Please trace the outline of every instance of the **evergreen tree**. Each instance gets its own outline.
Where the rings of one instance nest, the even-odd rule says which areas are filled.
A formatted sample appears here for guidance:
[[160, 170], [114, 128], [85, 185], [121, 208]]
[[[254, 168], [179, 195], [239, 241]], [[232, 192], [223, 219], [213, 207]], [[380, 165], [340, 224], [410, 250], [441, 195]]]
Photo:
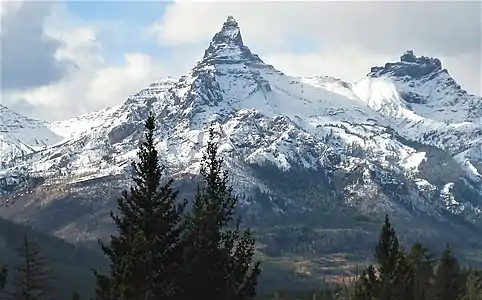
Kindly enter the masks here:
[[118, 216], [111, 212], [111, 216], [117, 227], [119, 236], [112, 236], [109, 244], [100, 243], [103, 251], [110, 260], [110, 274], [106, 276], [96, 273], [97, 278], [96, 299], [135, 300], [170, 299], [176, 295], [176, 281], [181, 260], [180, 239], [183, 231], [182, 218], [186, 202], [178, 203], [177, 198], [178, 192], [173, 189], [173, 180], [171, 179], [162, 184], [164, 167], [160, 166], [154, 141], [155, 125], [155, 117], [151, 112], [145, 123], [145, 139], [140, 146], [138, 153], [138, 162], [132, 163], [134, 185], [129, 192], [124, 191], [122, 197], [118, 199]]
[[399, 248], [398, 238], [395, 231], [392, 227], [389, 219], [387, 215], [380, 233], [379, 240], [375, 248], [375, 259], [377, 263], [377, 268], [370, 266], [361, 276], [356, 286], [354, 299], [359, 300], [397, 300], [407, 299], [413, 297], [413, 269], [404, 253]]
[[413, 299], [414, 295], [414, 271], [413, 267], [410, 263], [405, 253], [400, 253], [394, 274], [393, 283], [393, 291], [390, 291], [389, 295], [394, 295], [384, 299], [399, 299], [397, 300]]
[[10, 288], [6, 294], [6, 299], [17, 300], [31, 300], [54, 299], [52, 288], [53, 275], [51, 270], [37, 245], [24, 236], [23, 244], [17, 249], [21, 260], [14, 273]]
[[241, 233], [239, 219], [235, 220], [234, 215], [238, 198], [234, 195], [228, 181], [228, 173], [221, 170], [223, 161], [217, 155], [218, 148], [214, 140], [214, 132], [211, 128], [209, 135], [207, 150], [203, 158], [201, 170], [202, 182], [198, 187], [192, 209], [187, 218], [184, 255], [185, 278], [181, 281], [185, 284], [182, 289], [184, 293], [180, 299], [221, 299], [226, 300], [237, 299], [241, 300], [254, 298], [256, 294], [257, 279], [260, 273], [259, 262], [252, 265], [252, 258], [254, 254], [254, 240], [249, 229]]
[[457, 259], [453, 255], [451, 250], [448, 244], [443, 254], [440, 263], [436, 271], [434, 289], [434, 296], [435, 300], [451, 300], [458, 299], [461, 294], [463, 290], [463, 284], [460, 267]]
[[379, 280], [376, 274], [377, 271], [373, 265], [370, 265], [367, 270], [363, 271], [359, 279], [355, 284], [353, 295], [349, 299], [356, 300], [371, 300], [378, 299], [380, 292]]
[[399, 243], [398, 238], [394, 229], [392, 227], [388, 215], [386, 215], [384, 225], [381, 231], [378, 243], [375, 248], [375, 258], [379, 266], [379, 277], [382, 285], [388, 285], [396, 269], [397, 263], [399, 256]]
[[414, 300], [425, 300], [430, 299], [431, 283], [433, 278], [434, 270], [434, 260], [432, 256], [424, 246], [420, 243], [415, 243], [408, 254], [407, 258], [413, 269], [413, 286]]
[[384, 300], [393, 299], [397, 283], [396, 281], [395, 283], [397, 266], [400, 256], [399, 241], [394, 228], [392, 228], [388, 215], [386, 215], [384, 223], [380, 235], [378, 243], [375, 248], [375, 258], [378, 265], [379, 293], [379, 299]]

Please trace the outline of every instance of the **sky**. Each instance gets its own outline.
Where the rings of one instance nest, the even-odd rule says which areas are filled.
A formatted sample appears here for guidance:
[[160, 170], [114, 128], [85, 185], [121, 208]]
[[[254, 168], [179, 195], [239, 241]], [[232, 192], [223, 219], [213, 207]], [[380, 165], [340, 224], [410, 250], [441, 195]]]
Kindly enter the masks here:
[[410, 49], [418, 56], [437, 57], [461, 86], [472, 93], [481, 95], [482, 14], [480, 1], [340, 1], [231, 1], [131, 1], [0, 1], [0, 29], [1, 103], [24, 115], [45, 120], [56, 120], [69, 118], [123, 103], [129, 95], [157, 80], [168, 76], [176, 78], [188, 72], [202, 56], [212, 37], [221, 27], [228, 15], [233, 15], [238, 21], [245, 44], [265, 61], [289, 75], [298, 76], [333, 76], [350, 82], [363, 78], [372, 67], [399, 60], [400, 55]]

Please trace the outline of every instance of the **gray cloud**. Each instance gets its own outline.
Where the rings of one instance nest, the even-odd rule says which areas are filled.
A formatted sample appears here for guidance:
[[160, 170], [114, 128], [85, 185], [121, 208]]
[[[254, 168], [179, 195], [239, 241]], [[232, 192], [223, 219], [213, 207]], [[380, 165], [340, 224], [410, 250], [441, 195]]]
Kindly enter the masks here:
[[57, 60], [54, 56], [57, 50], [61, 46], [60, 42], [45, 35], [43, 25], [46, 18], [47, 18], [54, 3], [29, 1], [23, 3], [19, 9], [5, 14], [2, 18], [1, 45], [1, 90], [20, 90], [28, 88], [33, 88], [55, 82], [62, 78], [67, 68], [71, 63]]
[[326, 1], [312, 2], [300, 1], [278, 2], [251, 2], [245, 3], [225, 1], [219, 2], [186, 3], [181, 1], [170, 5], [159, 26], [161, 42], [172, 44], [199, 41], [212, 35], [212, 31], [218, 28], [228, 13], [232, 14], [238, 19], [245, 34], [252, 42], [269, 43], [285, 40], [291, 36], [302, 36], [325, 44], [330, 42], [334, 43], [355, 44], [378, 51], [385, 50], [390, 51], [413, 45], [425, 46], [431, 50], [442, 51], [446, 54], [463, 53], [481, 48], [481, 16], [482, 2], [478, 1]]
[[[390, 52], [398, 50], [404, 47], [419, 46], [423, 51], [443, 53], [445, 55], [456, 55], [474, 52], [480, 53], [481, 45], [481, 1], [385, 1], [383, 2], [342, 2], [334, 3], [329, 7], [325, 3], [319, 4], [318, 11], [325, 11], [321, 22], [324, 26], [320, 29], [321, 37], [339, 42], [355, 43], [373, 51], [385, 51]], [[317, 11], [314, 6], [313, 10]]]

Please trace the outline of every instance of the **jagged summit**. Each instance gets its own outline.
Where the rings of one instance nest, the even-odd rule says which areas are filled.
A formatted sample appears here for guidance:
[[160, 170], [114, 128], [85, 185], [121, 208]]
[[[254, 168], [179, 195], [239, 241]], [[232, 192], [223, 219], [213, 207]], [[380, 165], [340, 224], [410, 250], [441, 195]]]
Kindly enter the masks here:
[[[438, 122], [443, 122], [447, 124], [470, 122], [474, 120], [479, 120], [482, 113], [482, 106], [480, 103], [480, 97], [469, 95], [443, 67], [441, 61], [437, 58], [422, 56], [416, 56], [412, 50], [407, 50], [400, 58], [399, 62], [387, 63], [382, 67], [373, 67], [368, 75], [367, 81], [370, 85], [370, 89], [372, 94], [380, 93], [390, 85], [394, 90], [394, 100], [398, 97], [409, 104], [411, 110], [421, 116], [426, 117]], [[377, 92], [372, 83], [381, 84], [381, 86]]]
[[439, 69], [441, 69], [441, 63], [439, 59], [426, 57], [425, 56], [417, 57], [414, 55], [413, 50], [408, 50], [400, 57], [400, 61], [403, 62], [407, 63], [426, 64], [432, 65], [435, 67]]
[[405, 77], [407, 76], [416, 79], [418, 79], [436, 72], [442, 71], [446, 72], [446, 70], [442, 70], [442, 65], [440, 60], [436, 58], [432, 58], [423, 56], [419, 57], [415, 56], [412, 50], [408, 50], [401, 56], [399, 62], [391, 63], [387, 63], [382, 67], [372, 67], [370, 72], [367, 76], [374, 77], [379, 77], [383, 75], [386, 75], [398, 77]]
[[255, 54], [251, 53], [250, 49], [244, 45], [240, 29], [238, 23], [233, 16], [228, 16], [220, 31], [215, 34], [209, 46], [206, 50], [201, 64], [212, 63], [223, 63], [230, 64], [242, 62], [255, 63], [263, 63], [261, 59]]
[[237, 22], [233, 16], [228, 16], [227, 20], [224, 23], [221, 30], [213, 36], [213, 43], [218, 44], [223, 44], [221, 43], [229, 44], [233, 44], [239, 46], [244, 46], [243, 42], [239, 27]]

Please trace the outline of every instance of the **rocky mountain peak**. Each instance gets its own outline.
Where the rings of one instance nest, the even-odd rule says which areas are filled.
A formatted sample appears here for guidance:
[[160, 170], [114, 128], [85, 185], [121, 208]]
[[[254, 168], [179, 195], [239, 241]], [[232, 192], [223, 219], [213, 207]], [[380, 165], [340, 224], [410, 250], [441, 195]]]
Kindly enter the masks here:
[[251, 53], [250, 49], [244, 45], [239, 25], [233, 16], [228, 16], [226, 20], [223, 24], [221, 30], [215, 34], [209, 46], [206, 50], [201, 64], [203, 65], [207, 63], [223, 63], [230, 64], [242, 62], [263, 63], [261, 59], [255, 54]]
[[447, 71], [442, 69], [442, 65], [440, 60], [436, 58], [432, 58], [423, 56], [417, 57], [412, 50], [408, 50], [401, 56], [399, 62], [391, 63], [392, 62], [387, 63], [382, 67], [377, 66], [372, 68], [368, 76], [373, 77], [389, 76], [400, 77], [409, 77], [413, 79], [419, 79], [428, 75], [442, 71]]
[[235, 45], [240, 47], [244, 46], [239, 26], [237, 22], [233, 16], [228, 16], [227, 20], [223, 24], [221, 31], [220, 31], [214, 35], [212, 42], [213, 45], [220, 44], [230, 44]]

